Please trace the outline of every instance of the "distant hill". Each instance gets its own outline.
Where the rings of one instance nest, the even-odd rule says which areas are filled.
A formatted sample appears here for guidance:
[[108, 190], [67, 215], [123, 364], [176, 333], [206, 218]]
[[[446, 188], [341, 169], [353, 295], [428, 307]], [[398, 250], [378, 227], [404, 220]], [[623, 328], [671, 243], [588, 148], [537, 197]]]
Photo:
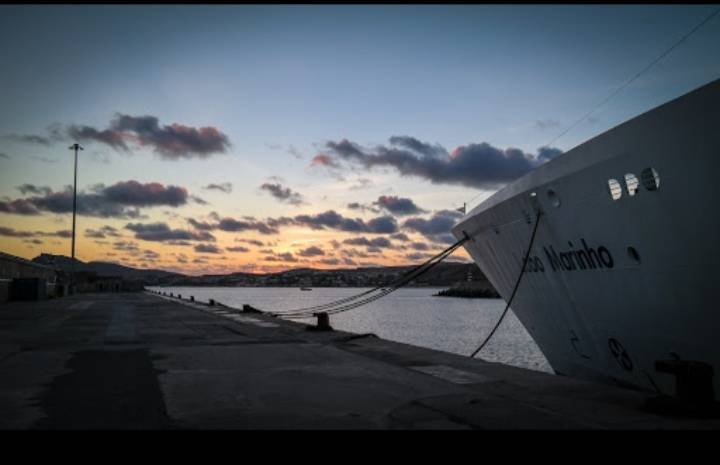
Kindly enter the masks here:
[[[147, 285], [188, 286], [270, 287], [369, 287], [389, 285], [414, 266], [376, 267], [331, 270], [307, 268], [299, 268], [276, 273], [258, 274], [240, 272], [221, 275], [192, 276], [155, 269], [138, 269], [117, 264], [97, 261], [87, 262], [76, 260], [76, 271], [94, 272], [102, 276], [119, 276], [125, 279], [140, 279]], [[415, 287], [448, 287], [470, 282], [482, 288], [493, 289], [486, 277], [474, 263], [443, 262], [408, 285]], [[72, 262], [70, 258], [62, 255], [42, 254], [31, 261], [68, 272], [70, 272]]]
[[[369, 287], [389, 285], [415, 266], [381, 267], [330, 270], [306, 268], [289, 270], [281, 272], [264, 274], [236, 273], [221, 275], [187, 276], [168, 279], [164, 284], [176, 286], [228, 286], [261, 287], [273, 286], [282, 287]], [[488, 280], [474, 263], [443, 262], [439, 264], [431, 270], [410, 283], [414, 287], [447, 287], [462, 283], [472, 282], [483, 288], [493, 289]]]
[[[185, 275], [166, 271], [154, 269], [138, 269], [117, 264], [106, 262], [97, 261], [85, 262], [75, 259], [75, 271], [93, 272], [103, 276], [118, 276], [125, 279], [141, 279], [149, 284], [154, 283], [159, 283], [164, 280], [174, 277], [181, 277]], [[43, 253], [39, 256], [32, 259], [33, 262], [55, 268], [67, 272], [71, 271], [72, 267], [72, 258], [61, 255], [55, 255]]]

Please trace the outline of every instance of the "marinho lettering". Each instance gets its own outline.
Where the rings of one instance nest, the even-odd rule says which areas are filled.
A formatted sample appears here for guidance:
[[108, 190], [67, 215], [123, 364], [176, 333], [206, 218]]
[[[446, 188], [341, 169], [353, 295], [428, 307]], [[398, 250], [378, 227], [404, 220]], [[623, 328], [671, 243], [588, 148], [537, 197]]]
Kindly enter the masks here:
[[610, 269], [614, 267], [614, 260], [609, 250], [604, 246], [599, 246], [596, 248], [589, 247], [584, 239], [580, 239], [582, 247], [575, 247], [572, 242], [568, 241], [569, 250], [556, 250], [552, 245], [544, 246], [542, 248], [547, 261], [550, 267], [545, 266], [540, 256], [529, 256], [527, 262], [525, 272], [545, 272], [546, 268], [555, 271], [572, 271], [583, 270]]

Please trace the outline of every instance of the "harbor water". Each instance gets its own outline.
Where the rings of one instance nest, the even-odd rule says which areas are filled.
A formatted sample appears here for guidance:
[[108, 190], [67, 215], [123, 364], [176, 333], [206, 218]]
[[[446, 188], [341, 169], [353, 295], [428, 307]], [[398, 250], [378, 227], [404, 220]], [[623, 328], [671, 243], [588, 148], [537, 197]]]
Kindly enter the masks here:
[[[505, 301], [501, 299], [473, 299], [433, 296], [442, 288], [403, 288], [365, 306], [343, 313], [331, 316], [331, 324], [336, 329], [356, 333], [373, 333], [384, 339], [464, 355], [472, 353], [489, 332], [504, 309]], [[323, 304], [360, 293], [369, 288], [314, 288], [310, 291], [303, 291], [297, 288], [201, 287], [154, 287], [150, 289], [182, 295], [184, 299], [192, 295], [196, 301], [206, 302], [210, 299], [240, 309], [244, 303], [263, 310], [284, 310]], [[553, 372], [544, 356], [515, 315], [510, 311], [493, 338], [477, 357], [486, 360], [546, 372]], [[301, 321], [314, 323], [313, 319]]]

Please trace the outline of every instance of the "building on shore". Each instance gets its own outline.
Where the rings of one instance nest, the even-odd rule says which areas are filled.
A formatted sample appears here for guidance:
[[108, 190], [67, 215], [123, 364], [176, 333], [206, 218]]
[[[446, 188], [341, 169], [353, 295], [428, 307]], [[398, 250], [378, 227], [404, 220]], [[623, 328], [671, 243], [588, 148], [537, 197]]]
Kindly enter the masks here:
[[[0, 302], [11, 300], [42, 300], [48, 298], [61, 297], [70, 294], [70, 285], [73, 280], [72, 274], [58, 267], [38, 263], [0, 251]], [[75, 292], [117, 292], [140, 291], [144, 289], [144, 283], [140, 280], [130, 280], [115, 276], [102, 276], [97, 273], [88, 271], [77, 271], [74, 278], [75, 286]]]

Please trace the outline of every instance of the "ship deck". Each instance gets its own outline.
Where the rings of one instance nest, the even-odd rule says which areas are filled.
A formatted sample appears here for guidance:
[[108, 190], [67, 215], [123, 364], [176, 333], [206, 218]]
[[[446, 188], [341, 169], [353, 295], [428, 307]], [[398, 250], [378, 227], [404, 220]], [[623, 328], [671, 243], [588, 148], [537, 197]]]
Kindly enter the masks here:
[[307, 326], [262, 315], [235, 313], [226, 308], [178, 301], [147, 293], [89, 294], [39, 302], [0, 304], [0, 429], [519, 429], [716, 429], [720, 421], [658, 416], [643, 409], [647, 393], [571, 379], [394, 342], [337, 331], [327, 332], [306, 331]]

